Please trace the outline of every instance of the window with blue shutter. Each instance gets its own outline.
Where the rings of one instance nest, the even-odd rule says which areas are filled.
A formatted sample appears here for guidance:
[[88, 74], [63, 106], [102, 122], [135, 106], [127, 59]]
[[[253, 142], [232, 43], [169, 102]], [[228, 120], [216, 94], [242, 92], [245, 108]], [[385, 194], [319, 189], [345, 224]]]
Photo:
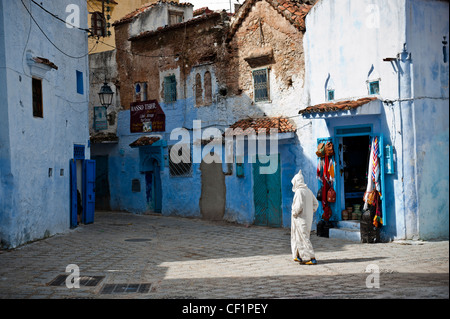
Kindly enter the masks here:
[[83, 72], [81, 72], [77, 70], [76, 73], [77, 92], [77, 93], [81, 94], [84, 94], [83, 79]]
[[268, 75], [268, 69], [266, 68], [264, 69], [255, 70], [251, 73], [253, 73], [254, 89], [254, 96], [255, 102], [268, 101], [269, 101], [269, 96]]
[[177, 101], [177, 86], [176, 79], [175, 75], [169, 75], [171, 76], [166, 76], [164, 79], [164, 102], [169, 103]]

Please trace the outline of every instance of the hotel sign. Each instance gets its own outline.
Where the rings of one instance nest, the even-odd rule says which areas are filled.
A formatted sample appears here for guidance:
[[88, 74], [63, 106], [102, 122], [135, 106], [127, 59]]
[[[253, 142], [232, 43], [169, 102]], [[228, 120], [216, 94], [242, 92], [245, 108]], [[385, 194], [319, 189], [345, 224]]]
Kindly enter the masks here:
[[130, 110], [130, 129], [131, 133], [159, 132], [165, 131], [165, 115], [157, 100], [148, 100], [150, 101], [137, 102], [131, 103]]

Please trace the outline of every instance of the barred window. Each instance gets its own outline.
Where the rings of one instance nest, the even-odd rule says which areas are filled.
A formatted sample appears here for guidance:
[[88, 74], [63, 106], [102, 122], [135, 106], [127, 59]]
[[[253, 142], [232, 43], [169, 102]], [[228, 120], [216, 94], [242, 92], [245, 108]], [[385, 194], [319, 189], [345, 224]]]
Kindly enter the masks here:
[[106, 23], [104, 15], [100, 12], [93, 12], [91, 16], [91, 24], [92, 34], [95, 36], [105, 37], [106, 33]]
[[171, 76], [166, 76], [164, 79], [164, 101], [167, 103], [173, 102], [177, 101], [177, 86], [176, 79], [175, 75], [169, 75]]
[[179, 145], [174, 145], [169, 147], [169, 171], [171, 177], [187, 177], [192, 175], [192, 155], [189, 147], [185, 148], [183, 153], [183, 148]]
[[268, 101], [269, 101], [269, 95], [268, 74], [268, 70], [269, 69], [265, 68], [263, 69], [255, 70], [251, 73], [253, 73], [254, 89], [254, 96], [255, 102]]

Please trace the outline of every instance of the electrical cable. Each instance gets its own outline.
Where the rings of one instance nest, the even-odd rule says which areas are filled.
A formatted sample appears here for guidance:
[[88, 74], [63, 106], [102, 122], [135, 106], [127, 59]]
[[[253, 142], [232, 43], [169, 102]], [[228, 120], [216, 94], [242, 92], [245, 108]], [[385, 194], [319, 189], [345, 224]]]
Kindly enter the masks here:
[[[92, 51], [92, 50], [81, 56], [73, 56], [66, 53], [59, 48], [53, 43], [40, 26], [35, 19], [30, 11], [26, 6], [23, 1], [24, 0], [21, 0], [22, 4], [28, 13], [39, 29], [50, 43], [60, 52], [68, 57], [76, 59], [80, 59], [85, 57], [89, 55]], [[30, 0], [32, 1], [34, 0]]]
[[58, 20], [62, 22], [67, 25], [69, 25], [74, 28], [87, 32], [90, 32], [90, 30], [88, 29], [81, 28], [71, 24], [64, 20], [60, 18], [56, 15], [49, 11], [39, 4], [33, 0], [29, 0], [32, 2], [47, 13], [49, 14]]

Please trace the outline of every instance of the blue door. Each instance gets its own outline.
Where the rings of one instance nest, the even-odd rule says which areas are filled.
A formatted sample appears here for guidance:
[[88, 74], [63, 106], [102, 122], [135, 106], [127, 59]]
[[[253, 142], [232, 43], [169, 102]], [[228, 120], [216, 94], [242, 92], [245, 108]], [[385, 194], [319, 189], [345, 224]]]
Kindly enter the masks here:
[[277, 227], [281, 227], [282, 221], [281, 201], [282, 203], [281, 188], [280, 157], [278, 153], [278, 166], [276, 172], [272, 174], [261, 174], [260, 168], [267, 165], [261, 163], [258, 156], [256, 157], [256, 161], [253, 165], [253, 190], [255, 210], [255, 218], [254, 225]]
[[95, 178], [96, 162], [93, 160], [85, 160], [83, 163], [83, 224], [89, 224], [94, 222], [95, 206]]
[[157, 161], [155, 159], [152, 166], [153, 170], [145, 172], [146, 188], [146, 192], [147, 204], [148, 210], [157, 213], [161, 213], [162, 209], [162, 189], [160, 171], [160, 167]]
[[77, 227], [78, 224], [77, 219], [77, 207], [78, 209], [77, 200], [77, 183], [76, 166], [76, 162], [73, 158], [70, 161], [70, 227], [73, 228]]

